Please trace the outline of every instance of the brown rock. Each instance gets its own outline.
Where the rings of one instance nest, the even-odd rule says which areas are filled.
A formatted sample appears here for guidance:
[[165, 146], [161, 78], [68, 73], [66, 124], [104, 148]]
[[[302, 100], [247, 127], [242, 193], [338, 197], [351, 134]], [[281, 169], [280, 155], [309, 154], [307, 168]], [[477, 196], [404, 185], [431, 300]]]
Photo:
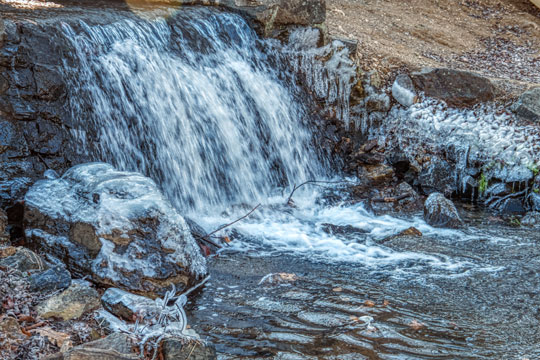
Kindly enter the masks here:
[[421, 72], [413, 73], [411, 77], [417, 89], [424, 92], [427, 96], [445, 101], [449, 106], [464, 107], [471, 106], [480, 103], [494, 100], [495, 88], [489, 79], [483, 77], [471, 72], [442, 68], [435, 69], [426, 69]]
[[38, 314], [43, 318], [48, 318], [52, 317], [61, 318], [64, 320], [68, 320], [80, 318], [85, 313], [100, 307], [99, 294], [95, 289], [85, 286], [74, 284], [63, 292], [48, 299], [38, 305], [37, 308]]
[[394, 173], [393, 167], [383, 164], [377, 165], [368, 165], [363, 168], [361, 168], [361, 172], [359, 173], [359, 177], [364, 178], [372, 183], [377, 184], [385, 182], [392, 180]]

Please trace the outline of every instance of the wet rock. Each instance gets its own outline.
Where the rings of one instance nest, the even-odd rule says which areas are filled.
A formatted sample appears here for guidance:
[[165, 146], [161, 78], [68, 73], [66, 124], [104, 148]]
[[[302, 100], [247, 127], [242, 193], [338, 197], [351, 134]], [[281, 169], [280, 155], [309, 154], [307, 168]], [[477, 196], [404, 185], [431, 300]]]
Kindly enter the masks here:
[[529, 198], [528, 198], [531, 210], [540, 212], [540, 194], [532, 192], [529, 196]]
[[416, 90], [413, 83], [411, 79], [408, 75], [404, 74], [399, 74], [396, 78], [392, 86], [392, 95], [397, 102], [406, 107], [413, 105], [417, 100]]
[[408, 236], [419, 237], [423, 236], [422, 232], [415, 228], [415, 227], [411, 227], [402, 231], [395, 236]]
[[53, 317], [65, 320], [77, 319], [87, 312], [95, 309], [100, 306], [99, 295], [97, 291], [91, 287], [74, 284], [60, 294], [55, 295], [39, 304], [37, 307], [38, 314], [43, 318], [49, 318]]
[[521, 225], [531, 227], [540, 228], [540, 212], [536, 211], [534, 211], [526, 214], [521, 220]]
[[91, 274], [94, 282], [153, 297], [163, 294], [174, 283], [179, 291], [203, 276], [206, 272], [206, 263], [184, 220], [163, 196], [153, 181], [137, 173], [120, 172], [105, 163], [93, 163], [76, 166], [69, 170], [60, 178], [39, 181], [30, 189], [25, 198], [25, 233], [28, 240], [44, 251], [64, 260], [69, 271], [82, 275]]
[[384, 164], [377, 165], [368, 165], [359, 169], [358, 177], [362, 179], [362, 178], [374, 184], [378, 184], [386, 182], [392, 180], [394, 175], [394, 171], [392, 167]]
[[58, 353], [47, 359], [49, 360], [116, 360], [133, 360], [140, 359], [133, 350], [136, 345], [130, 337], [126, 334], [114, 333], [102, 339], [91, 342], [75, 347], [64, 353]]
[[175, 339], [165, 339], [162, 344], [162, 352], [164, 360], [188, 359], [197, 360], [210, 360], [217, 359], [216, 350], [211, 344], [204, 344], [196, 342], [190, 343], [184, 343]]
[[34, 252], [28, 249], [21, 247], [13, 248], [15, 247], [9, 247], [0, 252], [0, 266], [8, 267], [17, 270], [21, 272], [25, 272], [40, 271], [46, 269], [46, 264], [40, 256]]
[[68, 288], [71, 284], [71, 275], [64, 267], [60, 266], [55, 266], [43, 272], [36, 274], [31, 275], [28, 279], [29, 283], [29, 290], [36, 292], [51, 292], [57, 290], [62, 290]]
[[152, 318], [159, 314], [160, 308], [156, 306], [155, 302], [148, 298], [141, 296], [135, 295], [117, 288], [109, 288], [103, 295], [101, 299], [101, 303], [106, 310], [120, 318], [129, 321], [133, 321], [138, 316], [145, 318], [146, 317]]
[[523, 119], [536, 122], [540, 122], [540, 87], [536, 87], [523, 93], [518, 100], [512, 107], [513, 112], [518, 116]]
[[435, 227], [457, 228], [462, 225], [462, 221], [456, 208], [452, 201], [445, 198], [443, 194], [439, 193], [432, 193], [426, 200], [424, 204], [424, 218], [427, 223]]
[[417, 183], [425, 194], [429, 194], [435, 192], [441, 192], [447, 195], [451, 194], [456, 188], [455, 171], [455, 167], [448, 162], [438, 157], [432, 159], [432, 160], [423, 164], [422, 169], [417, 177]]
[[338, 225], [326, 223], [322, 223], [321, 226], [322, 231], [332, 235], [353, 235], [364, 234], [368, 231], [352, 226], [353, 225]]
[[36, 64], [33, 69], [33, 72], [36, 86], [36, 90], [37, 96], [41, 99], [51, 101], [57, 100], [64, 92], [64, 83], [61, 75], [58, 70], [54, 67], [49, 65], [44, 65]]
[[468, 107], [480, 103], [494, 100], [495, 87], [488, 78], [483, 77], [471, 72], [442, 68], [426, 69], [421, 72], [411, 74], [412, 80], [417, 89], [424, 92], [426, 96], [442, 100], [451, 106], [462, 107]]

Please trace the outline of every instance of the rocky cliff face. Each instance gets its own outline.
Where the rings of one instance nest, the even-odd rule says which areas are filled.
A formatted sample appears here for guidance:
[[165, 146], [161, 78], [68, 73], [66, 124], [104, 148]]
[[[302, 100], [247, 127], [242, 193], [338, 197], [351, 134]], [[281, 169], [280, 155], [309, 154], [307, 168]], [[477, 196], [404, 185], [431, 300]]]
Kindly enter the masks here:
[[0, 206], [5, 207], [20, 199], [31, 182], [47, 169], [63, 170], [75, 161], [75, 156], [68, 151], [68, 134], [70, 119], [65, 107], [65, 87], [61, 75], [62, 60], [67, 49], [63, 47], [62, 43], [55, 40], [53, 27], [28, 21], [21, 22], [0, 19], [0, 196]]

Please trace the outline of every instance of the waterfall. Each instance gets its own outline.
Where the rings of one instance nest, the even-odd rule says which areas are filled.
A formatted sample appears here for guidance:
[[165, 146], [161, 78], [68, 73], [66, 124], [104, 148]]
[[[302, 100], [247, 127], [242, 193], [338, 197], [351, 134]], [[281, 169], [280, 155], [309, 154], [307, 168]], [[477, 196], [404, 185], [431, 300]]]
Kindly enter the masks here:
[[109, 162], [121, 169], [140, 171], [156, 180], [176, 206], [185, 210], [196, 210], [234, 203], [254, 202], [266, 198], [276, 188], [324, 176], [326, 171], [314, 149], [309, 111], [302, 103], [297, 85], [286, 81], [276, 66], [270, 65], [276, 61], [265, 49], [265, 44], [240, 16], [207, 9], [181, 10], [172, 17], [149, 20], [128, 18], [106, 25], [63, 25], [63, 31], [74, 50], [65, 64], [70, 91], [69, 106], [77, 125], [73, 131], [79, 141], [79, 147], [93, 158]]

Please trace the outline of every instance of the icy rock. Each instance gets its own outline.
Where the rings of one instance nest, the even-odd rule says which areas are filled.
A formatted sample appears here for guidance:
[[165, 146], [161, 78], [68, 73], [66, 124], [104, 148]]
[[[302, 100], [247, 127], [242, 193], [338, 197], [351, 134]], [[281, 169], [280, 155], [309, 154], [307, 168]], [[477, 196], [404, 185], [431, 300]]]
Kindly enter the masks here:
[[215, 348], [210, 344], [204, 344], [196, 342], [190, 343], [186, 343], [176, 339], [167, 339], [162, 342], [163, 355], [163, 359], [167, 360], [186, 359], [188, 358], [192, 360], [210, 360], [217, 359]]
[[150, 317], [155, 317], [159, 315], [160, 309], [153, 300], [142, 296], [135, 295], [117, 288], [110, 288], [102, 295], [101, 302], [104, 308], [111, 313], [125, 320], [134, 321], [135, 316]]
[[451, 69], [438, 68], [436, 69], [425, 69], [421, 72], [411, 74], [412, 80], [417, 89], [424, 92], [426, 96], [442, 100], [451, 106], [462, 107], [468, 107], [476, 104], [493, 100], [495, 90], [494, 86], [489, 79], [470, 72]]
[[529, 200], [530, 206], [533, 211], [537, 211], [540, 212], [540, 195], [536, 193], [531, 193], [529, 196]]
[[397, 102], [406, 107], [413, 105], [417, 100], [417, 96], [415, 88], [413, 83], [411, 79], [408, 75], [404, 74], [399, 74], [396, 78], [393, 84], [392, 89], [392, 95]]
[[73, 285], [61, 293], [53, 296], [39, 304], [37, 307], [38, 314], [43, 318], [49, 318], [53, 317], [65, 320], [77, 319], [87, 312], [98, 308], [100, 305], [98, 292], [94, 289], [89, 287], [77, 285]]
[[68, 288], [71, 284], [71, 275], [64, 267], [60, 266], [55, 266], [43, 272], [36, 274], [32, 275], [28, 278], [30, 290], [36, 292], [40, 291], [43, 292], [50, 292], [56, 290], [62, 290]]
[[512, 111], [521, 118], [527, 120], [536, 122], [540, 122], [540, 87], [536, 87], [523, 93], [518, 100], [512, 107]]
[[537, 228], [540, 228], [540, 212], [535, 211], [527, 213], [521, 220], [521, 225]]
[[424, 204], [424, 218], [427, 223], [433, 226], [438, 227], [457, 228], [462, 225], [462, 221], [456, 208], [452, 201], [447, 199], [440, 193], [432, 193], [427, 199]]
[[30, 189], [25, 198], [25, 233], [28, 240], [42, 250], [64, 260], [71, 273], [82, 275], [91, 274], [94, 282], [153, 297], [163, 294], [173, 283], [179, 291], [206, 273], [206, 263], [183, 218], [162, 195], [154, 181], [137, 173], [116, 171], [112, 166], [102, 163], [90, 163], [73, 167], [58, 179], [48, 179], [39, 181]]

